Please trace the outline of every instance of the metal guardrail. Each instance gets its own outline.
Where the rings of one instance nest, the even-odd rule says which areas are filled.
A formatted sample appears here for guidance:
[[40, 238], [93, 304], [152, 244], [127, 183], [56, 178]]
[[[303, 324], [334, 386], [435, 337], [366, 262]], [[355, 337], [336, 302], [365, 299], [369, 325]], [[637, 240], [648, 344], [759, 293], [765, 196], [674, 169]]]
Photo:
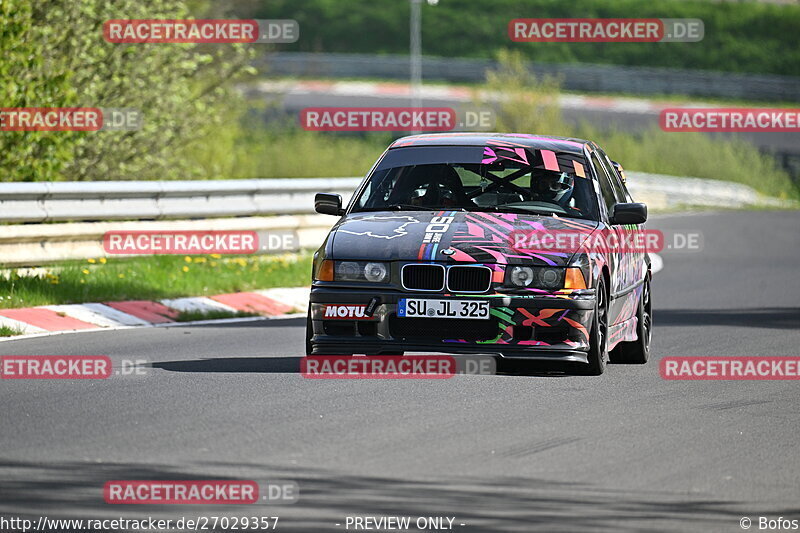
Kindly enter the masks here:
[[317, 192], [338, 192], [344, 196], [352, 193], [361, 178], [265, 179], [241, 180], [65, 182], [0, 183], [0, 222], [44, 222], [67, 221], [133, 220], [149, 220], [292, 214], [313, 212], [313, 195]]
[[763, 196], [747, 185], [724, 181], [686, 177], [679, 177], [657, 174], [626, 171], [628, 188], [634, 197], [657, 208], [686, 206], [701, 207], [721, 207], [732, 208], [755, 205], [783, 207], [793, 205], [792, 202]]
[[[616, 92], [647, 95], [678, 94], [693, 96], [707, 96], [772, 101], [800, 101], [800, 78], [791, 76], [730, 73], [696, 70], [593, 64], [563, 64], [529, 63], [529, 68], [539, 76], [547, 75], [560, 77], [564, 89], [573, 91]], [[268, 74], [320, 77], [370, 77], [407, 80], [409, 76], [409, 60], [407, 56], [292, 52], [279, 52], [266, 55], [256, 60], [256, 66], [263, 66]], [[484, 82], [486, 70], [497, 67], [497, 62], [485, 59], [425, 57], [422, 64], [423, 77], [428, 80], [442, 80], [454, 82]]]
[[[166, 181], [62, 182], [18, 183], [0, 183], [0, 222], [12, 223], [19, 222], [30, 223], [76, 221], [145, 220], [239, 217], [276, 215], [313, 214], [313, 195], [318, 192], [339, 192], [346, 202], [362, 178], [338, 178]], [[684, 178], [627, 171], [629, 185], [634, 195], [653, 198], [657, 203], [731, 207], [768, 202], [750, 187], [729, 182], [694, 178]]]
[[[312, 179], [277, 179], [155, 182], [86, 182], [0, 183], [0, 224], [0, 263], [4, 266], [35, 266], [70, 259], [82, 259], [106, 255], [101, 242], [106, 231], [255, 231], [262, 237], [275, 233], [291, 235], [292, 250], [317, 248], [337, 218], [313, 213], [313, 197], [316, 192], [337, 192], [348, 200], [362, 178], [316, 178]], [[652, 210], [693, 205], [711, 207], [736, 207], [754, 204], [784, 205], [780, 200], [765, 198], [748, 186], [720, 181], [627, 172], [630, 191], [637, 200], [646, 202]], [[281, 250], [264, 250], [264, 254]]]

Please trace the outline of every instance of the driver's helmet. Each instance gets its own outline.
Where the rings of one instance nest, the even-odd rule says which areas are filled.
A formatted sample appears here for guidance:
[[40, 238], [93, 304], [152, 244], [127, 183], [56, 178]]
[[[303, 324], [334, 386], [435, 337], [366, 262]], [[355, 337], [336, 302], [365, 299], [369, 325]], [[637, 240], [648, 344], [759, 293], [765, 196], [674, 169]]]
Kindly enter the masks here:
[[566, 172], [552, 171], [544, 169], [534, 169], [531, 173], [531, 191], [534, 199], [538, 199], [546, 201], [560, 203], [568, 201], [571, 196], [574, 185], [574, 177]]
[[463, 199], [467, 197], [458, 173], [451, 166], [444, 164], [436, 164], [434, 165], [417, 165], [406, 178], [412, 183], [414, 188], [411, 192], [408, 202], [413, 205], [418, 205], [432, 207], [452, 207], [463, 204]]

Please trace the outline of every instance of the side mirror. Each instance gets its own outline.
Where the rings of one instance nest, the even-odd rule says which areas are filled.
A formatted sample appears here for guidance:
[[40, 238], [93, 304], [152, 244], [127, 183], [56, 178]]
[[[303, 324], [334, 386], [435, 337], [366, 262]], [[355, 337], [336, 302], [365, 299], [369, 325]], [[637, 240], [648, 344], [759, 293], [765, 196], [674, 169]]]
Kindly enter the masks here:
[[339, 194], [329, 193], [316, 193], [314, 205], [316, 213], [327, 214], [340, 216], [345, 212], [342, 208], [342, 199]]
[[610, 218], [611, 225], [642, 224], [647, 220], [647, 206], [643, 203], [618, 203], [614, 205], [612, 214]]

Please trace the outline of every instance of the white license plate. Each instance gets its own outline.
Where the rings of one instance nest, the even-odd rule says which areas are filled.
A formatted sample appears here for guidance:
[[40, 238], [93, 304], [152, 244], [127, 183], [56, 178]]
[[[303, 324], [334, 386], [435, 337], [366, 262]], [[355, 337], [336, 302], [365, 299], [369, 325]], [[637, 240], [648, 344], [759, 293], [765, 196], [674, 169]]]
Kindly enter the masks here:
[[489, 310], [489, 302], [485, 300], [425, 299], [403, 298], [398, 301], [398, 317], [415, 318], [413, 317], [438, 318], [485, 319], [490, 319]]

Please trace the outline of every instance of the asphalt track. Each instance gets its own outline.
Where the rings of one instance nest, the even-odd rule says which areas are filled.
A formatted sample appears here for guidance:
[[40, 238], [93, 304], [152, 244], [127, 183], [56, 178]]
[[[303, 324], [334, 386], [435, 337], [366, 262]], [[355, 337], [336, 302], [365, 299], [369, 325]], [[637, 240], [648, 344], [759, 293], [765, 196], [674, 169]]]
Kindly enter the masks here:
[[[450, 516], [455, 531], [741, 531], [739, 519], [750, 516], [757, 531], [759, 516], [800, 519], [800, 459], [797, 448], [800, 419], [800, 383], [789, 381], [665, 381], [658, 376], [658, 359], [670, 355], [797, 355], [800, 344], [800, 211], [741, 211], [655, 217], [649, 228], [703, 233], [702, 251], [663, 251], [664, 267], [652, 283], [655, 308], [654, 359], [644, 367], [611, 365], [603, 377], [536, 375], [459, 376], [448, 380], [307, 380], [298, 374], [305, 320], [293, 319], [56, 335], [0, 343], [0, 354], [109, 354], [114, 361], [145, 358], [153, 364], [146, 376], [84, 381], [0, 381], [0, 516], [67, 516], [79, 518], [215, 515], [278, 516], [281, 531], [344, 531], [346, 516]], [[101, 490], [106, 480], [213, 478], [294, 481], [300, 485], [300, 500], [292, 505], [216, 506], [115, 506], [104, 503]]]

